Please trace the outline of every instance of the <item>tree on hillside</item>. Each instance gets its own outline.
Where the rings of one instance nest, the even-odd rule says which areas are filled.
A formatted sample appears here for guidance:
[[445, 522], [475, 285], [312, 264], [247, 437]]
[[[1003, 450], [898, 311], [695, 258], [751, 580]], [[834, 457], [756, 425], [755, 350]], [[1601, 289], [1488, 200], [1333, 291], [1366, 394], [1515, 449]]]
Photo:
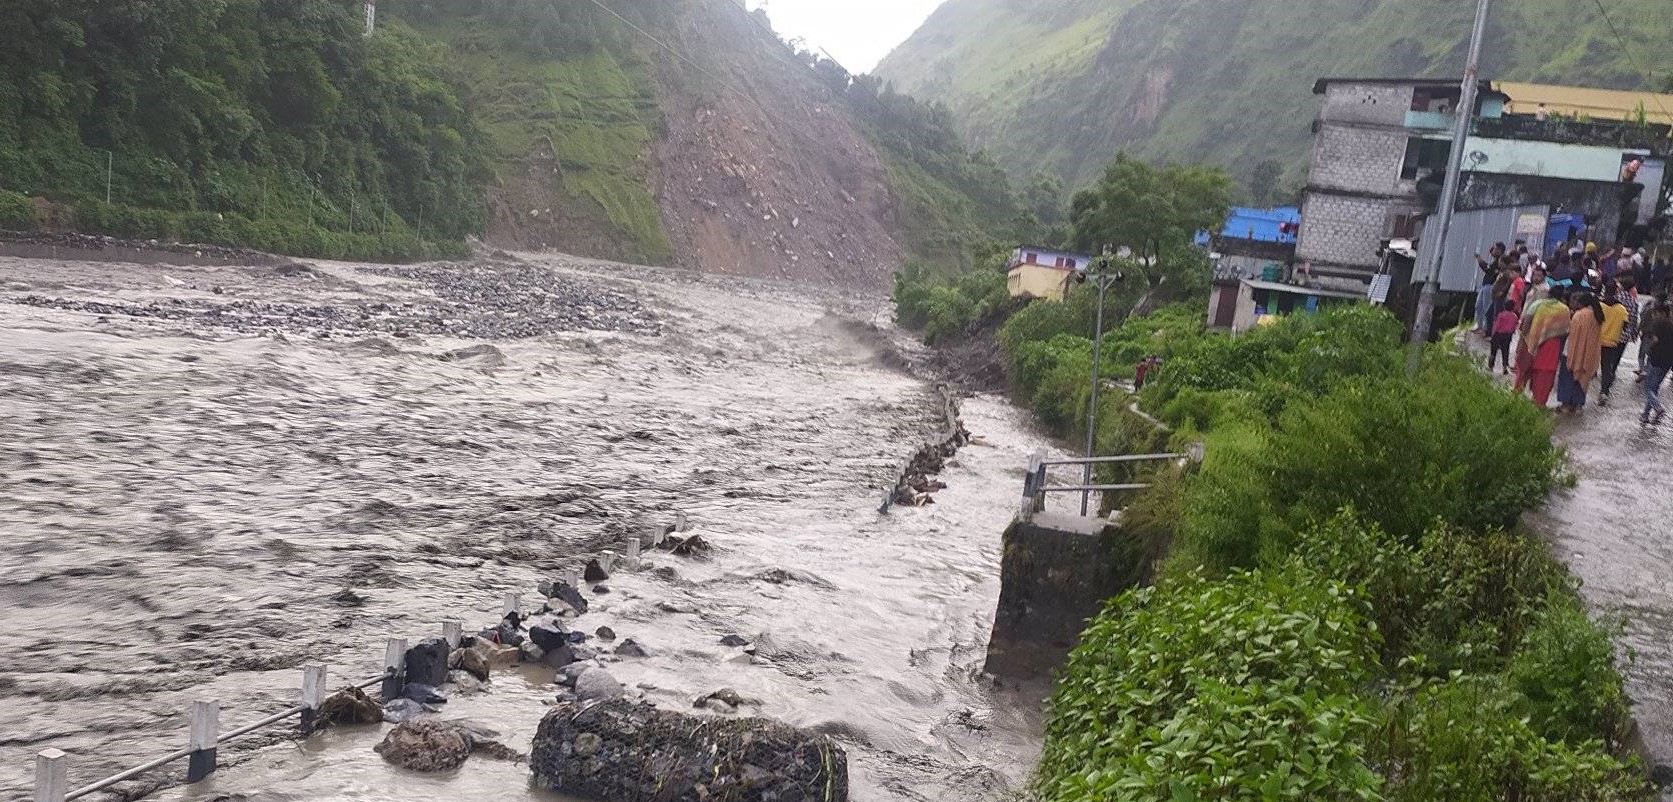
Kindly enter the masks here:
[[1064, 183], [1060, 177], [1039, 171], [1034, 177], [1026, 191], [1025, 200], [1028, 208], [1042, 224], [1049, 226], [1065, 221], [1065, 210], [1063, 204], [1066, 192]]
[[1075, 195], [1070, 209], [1076, 247], [1096, 253], [1104, 244], [1130, 248], [1153, 287], [1165, 281], [1171, 264], [1188, 264], [1190, 260], [1165, 258], [1187, 247], [1197, 232], [1221, 226], [1229, 210], [1233, 181], [1223, 169], [1188, 165], [1156, 166], [1119, 154], [1096, 185]]
[[1284, 167], [1279, 162], [1271, 160], [1265, 160], [1256, 164], [1251, 171], [1248, 185], [1252, 204], [1263, 208], [1273, 206], [1282, 199], [1282, 191], [1280, 184]]

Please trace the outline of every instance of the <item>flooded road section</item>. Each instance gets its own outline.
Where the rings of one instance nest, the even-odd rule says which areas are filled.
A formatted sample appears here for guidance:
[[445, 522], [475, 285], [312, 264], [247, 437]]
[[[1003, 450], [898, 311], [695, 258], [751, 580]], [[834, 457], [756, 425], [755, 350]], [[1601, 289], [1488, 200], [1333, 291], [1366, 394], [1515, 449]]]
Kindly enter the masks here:
[[1673, 425], [1645, 426], [1638, 421], [1643, 405], [1642, 386], [1632, 383], [1636, 354], [1629, 348], [1611, 407], [1599, 408], [1594, 403], [1578, 418], [1558, 422], [1558, 440], [1568, 449], [1579, 483], [1574, 489], [1557, 491], [1548, 505], [1534, 517], [1535, 527], [1550, 535], [1557, 553], [1583, 581], [1582, 593], [1595, 611], [1624, 618], [1625, 630], [1619, 646], [1636, 656], [1622, 664], [1645, 743], [1657, 763], [1673, 765]]
[[[965, 423], [979, 438], [952, 462], [935, 506], [876, 512], [905, 459], [939, 426], [940, 398], [926, 382], [892, 367], [890, 336], [853, 323], [877, 314], [876, 302], [823, 291], [544, 257], [506, 258], [462, 266], [405, 269], [317, 262], [311, 267], [194, 268], [0, 259], [0, 779], [0, 799], [28, 793], [34, 752], [51, 745], [71, 752], [73, 787], [182, 746], [191, 699], [219, 698], [224, 729], [292, 705], [304, 663], [328, 663], [334, 683], [378, 673], [384, 638], [432, 636], [445, 619], [490, 624], [508, 591], [537, 607], [536, 583], [579, 565], [578, 558], [681, 516], [715, 549], [705, 560], [649, 552], [644, 570], [616, 574], [574, 628], [610, 627], [649, 651], [648, 657], [600, 657], [629, 688], [668, 709], [691, 710], [692, 700], [726, 686], [762, 703], [744, 711], [836, 734], [848, 748], [856, 800], [1000, 799], [1024, 781], [1038, 750], [1038, 696], [992, 690], [979, 671], [998, 592], [999, 542], [1028, 453], [1046, 446], [1020, 412], [996, 398], [966, 401]], [[523, 766], [474, 759], [457, 772], [427, 777], [389, 769], [371, 750], [381, 728], [343, 729], [299, 743], [269, 740], [221, 750], [226, 767], [206, 784], [162, 791], [170, 799], [536, 799]], [[485, 693], [455, 698], [442, 715], [477, 719], [523, 750], [555, 689], [550, 670], [498, 674]], [[119, 797], [167, 786], [155, 777], [117, 787]], [[754, 642], [756, 658], [719, 644], [729, 634]]]

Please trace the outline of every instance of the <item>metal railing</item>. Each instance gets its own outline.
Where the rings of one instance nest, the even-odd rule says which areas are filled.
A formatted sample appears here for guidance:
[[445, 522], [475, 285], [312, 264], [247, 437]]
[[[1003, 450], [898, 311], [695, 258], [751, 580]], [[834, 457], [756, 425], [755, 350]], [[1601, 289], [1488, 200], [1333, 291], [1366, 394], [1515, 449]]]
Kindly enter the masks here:
[[[66, 802], [81, 798], [182, 759], [188, 760], [186, 781], [191, 784], [205, 779], [216, 770], [218, 746], [288, 719], [300, 717], [304, 735], [313, 730], [326, 697], [327, 666], [315, 664], [303, 667], [302, 686], [299, 704], [224, 733], [219, 733], [220, 704], [217, 699], [199, 699], [191, 704], [189, 741], [186, 747], [121, 772], [73, 789], [68, 784], [69, 755], [56, 747], [37, 752], [34, 802]], [[390, 637], [385, 644], [385, 670], [376, 676], [356, 682], [352, 687], [359, 689], [381, 686], [380, 694], [385, 701], [399, 698], [405, 690], [407, 639]], [[441, 635], [451, 651], [460, 645], [463, 634], [463, 622], [449, 621], [441, 624]], [[504, 596], [505, 613], [520, 611], [518, 594], [509, 593]], [[628, 561], [637, 562], [639, 542], [636, 536], [628, 549]], [[575, 587], [581, 580], [579, 571], [570, 570], [567, 577]], [[614, 562], [615, 552], [605, 551], [602, 556], [606, 561]]]
[[1131, 492], [1149, 489], [1152, 485], [1147, 483], [1089, 484], [1054, 485], [1049, 483], [1048, 470], [1057, 466], [1092, 466], [1118, 464], [1133, 464], [1149, 462], [1182, 461], [1199, 465], [1205, 456], [1202, 443], [1192, 444], [1186, 453], [1165, 453], [1086, 458], [1047, 459], [1043, 453], [1031, 456], [1028, 470], [1024, 477], [1021, 516], [1025, 521], [1044, 509], [1047, 495], [1053, 493], [1089, 493]]

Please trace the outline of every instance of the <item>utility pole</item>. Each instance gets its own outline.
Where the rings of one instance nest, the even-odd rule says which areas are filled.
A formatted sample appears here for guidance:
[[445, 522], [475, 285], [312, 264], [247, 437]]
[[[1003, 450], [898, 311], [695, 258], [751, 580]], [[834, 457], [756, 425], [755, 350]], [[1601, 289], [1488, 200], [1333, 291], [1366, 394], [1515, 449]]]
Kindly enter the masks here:
[[[1087, 278], [1097, 283], [1098, 293], [1096, 324], [1093, 340], [1094, 348], [1092, 362], [1085, 456], [1089, 460], [1095, 458], [1098, 401], [1101, 382], [1101, 343], [1104, 327], [1104, 309], [1107, 290], [1115, 283], [1124, 281], [1125, 277], [1120, 271], [1110, 272], [1113, 248], [1107, 244], [1097, 262], [1098, 271], [1093, 273], [1090, 265]], [[1094, 467], [1090, 462], [1084, 466], [1083, 486], [1092, 486]], [[1091, 491], [1086, 489], [1083, 493], [1081, 508], [1081, 517], [1088, 516]]]
[[1432, 329], [1435, 303], [1446, 242], [1455, 209], [1465, 147], [1475, 115], [1479, 85], [1479, 63], [1491, 0], [1479, 0], [1459, 104], [1456, 109], [1457, 118], [1441, 197], [1436, 214], [1423, 233], [1425, 238], [1434, 237], [1434, 242], [1421, 268], [1424, 281], [1416, 311], [1408, 357], [1407, 370], [1410, 375], [1417, 372]]

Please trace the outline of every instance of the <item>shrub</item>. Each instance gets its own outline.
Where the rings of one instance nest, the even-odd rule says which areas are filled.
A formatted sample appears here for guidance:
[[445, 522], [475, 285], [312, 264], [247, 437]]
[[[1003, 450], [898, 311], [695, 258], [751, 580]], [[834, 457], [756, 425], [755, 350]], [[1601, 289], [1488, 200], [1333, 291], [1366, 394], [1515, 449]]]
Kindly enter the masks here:
[[[1232, 449], [1231, 455], [1209, 460], [1193, 484], [1193, 503], [1183, 525], [1184, 538], [1214, 547], [1193, 549], [1195, 556], [1214, 569], [1249, 565], [1260, 554], [1281, 555], [1294, 545], [1296, 533], [1351, 506], [1398, 540], [1416, 544], [1437, 520], [1474, 532], [1507, 527], [1548, 492], [1558, 460], [1547, 419], [1526, 402], [1505, 393], [1457, 359], [1442, 359], [1414, 379], [1398, 378], [1344, 380], [1324, 397], [1291, 396], [1271, 433], [1257, 441], [1245, 435], [1226, 443], [1210, 437], [1210, 450]], [[1230, 496], [1239, 500], [1233, 507], [1223, 503]]]
[[1412, 697], [1390, 706], [1383, 732], [1371, 741], [1378, 750], [1374, 761], [1390, 780], [1389, 802], [1432, 802], [1436, 800], [1518, 800], [1524, 802], [1640, 802], [1650, 797], [1641, 773], [1603, 752], [1596, 742], [1574, 745], [1541, 737], [1519, 713], [1517, 695], [1497, 677], [1468, 677], [1422, 689]]
[[1374, 710], [1355, 695], [1374, 675], [1375, 636], [1358, 615], [1350, 590], [1294, 567], [1279, 571], [1238, 573], [1218, 583], [1192, 573], [1163, 586], [1130, 592], [1113, 601], [1083, 635], [1054, 693], [1039, 783], [1041, 797], [1052, 802], [1089, 802], [1105, 800], [1376, 800], [1380, 782], [1367, 765], [1364, 745], [1375, 726]]
[[35, 228], [35, 218], [33, 205], [28, 197], [11, 191], [0, 190], [0, 229], [27, 231]]
[[1523, 701], [1517, 710], [1545, 738], [1579, 744], [1600, 738], [1612, 748], [1619, 748], [1630, 728], [1630, 712], [1620, 676], [1615, 669], [1615, 655], [1609, 631], [1591, 621], [1575, 597], [1568, 592], [1553, 592], [1537, 623], [1524, 640], [1509, 669], [1509, 679]]

